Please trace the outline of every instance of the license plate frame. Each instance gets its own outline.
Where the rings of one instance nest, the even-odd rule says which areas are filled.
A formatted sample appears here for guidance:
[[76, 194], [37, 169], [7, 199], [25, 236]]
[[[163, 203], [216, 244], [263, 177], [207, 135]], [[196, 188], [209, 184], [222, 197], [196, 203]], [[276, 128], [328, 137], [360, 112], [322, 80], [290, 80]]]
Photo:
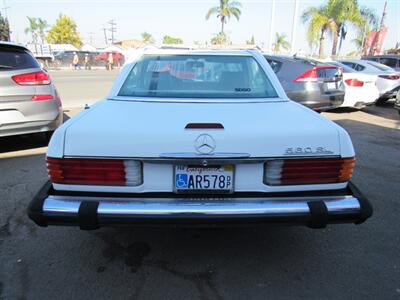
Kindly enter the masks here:
[[[173, 166], [173, 187], [174, 193], [181, 194], [232, 194], [234, 191], [235, 167], [231, 164], [217, 165], [206, 166], [192, 165], [178, 164]], [[198, 169], [203, 169], [203, 171], [208, 170], [206, 169], [224, 168], [225, 173], [220, 175], [228, 176], [229, 172], [231, 177], [230, 180], [230, 184], [229, 188], [223, 189], [216, 189], [204, 188], [200, 189], [196, 188], [195, 189], [187, 188], [178, 188], [176, 183], [177, 175], [183, 170], [179, 171], [178, 170], [179, 167], [185, 167], [187, 171], [187, 167]], [[227, 167], [231, 169], [226, 171], [225, 171]], [[208, 173], [204, 175], [209, 175]], [[189, 173], [184, 173], [187, 174]]]
[[325, 89], [325, 91], [334, 91], [338, 89], [338, 82], [336, 81], [329, 81], [324, 83]]

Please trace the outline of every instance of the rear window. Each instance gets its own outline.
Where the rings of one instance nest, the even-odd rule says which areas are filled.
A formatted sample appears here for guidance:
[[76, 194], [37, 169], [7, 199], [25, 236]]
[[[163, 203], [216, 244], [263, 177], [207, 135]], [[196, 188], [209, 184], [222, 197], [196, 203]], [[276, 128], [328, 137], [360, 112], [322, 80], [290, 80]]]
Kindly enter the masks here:
[[380, 63], [393, 68], [397, 67], [398, 59], [392, 58], [380, 58]]
[[354, 69], [353, 69], [350, 67], [344, 64], [337, 62], [330, 62], [327, 64], [332, 65], [338, 67], [342, 69], [344, 73], [354, 73]]
[[165, 55], [159, 56], [149, 55], [145, 55], [134, 66], [123, 85], [118, 95], [123, 96], [183, 98], [268, 98], [277, 97], [277, 93], [263, 70], [254, 58], [250, 56], [206, 55]]
[[23, 69], [36, 68], [40, 68], [40, 66], [36, 60], [28, 53], [24, 51], [12, 50], [4, 49], [0, 49], [0, 71], [14, 70]]
[[367, 61], [367, 63], [378, 69], [382, 71], [393, 71], [395, 70], [387, 66], [380, 63], [379, 63], [372, 61]]
[[271, 67], [274, 72], [274, 73], [278, 73], [282, 66], [282, 62], [277, 61], [269, 59], [270, 58], [266, 58]]

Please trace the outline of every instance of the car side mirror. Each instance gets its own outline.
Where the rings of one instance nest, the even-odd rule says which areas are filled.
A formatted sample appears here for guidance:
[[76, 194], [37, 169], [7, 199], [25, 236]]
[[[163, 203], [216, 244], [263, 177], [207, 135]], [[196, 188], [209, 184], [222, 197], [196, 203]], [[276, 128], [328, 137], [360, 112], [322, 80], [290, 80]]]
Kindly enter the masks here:
[[396, 95], [396, 99], [399, 103], [400, 101], [400, 91], [399, 89]]

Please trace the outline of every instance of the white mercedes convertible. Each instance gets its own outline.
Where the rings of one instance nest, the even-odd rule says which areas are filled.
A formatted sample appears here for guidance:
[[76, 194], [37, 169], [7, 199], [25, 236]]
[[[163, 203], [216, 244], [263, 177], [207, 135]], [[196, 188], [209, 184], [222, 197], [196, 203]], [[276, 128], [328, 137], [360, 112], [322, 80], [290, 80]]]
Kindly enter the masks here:
[[350, 180], [355, 164], [355, 153], [349, 136], [344, 129], [309, 109], [288, 99], [274, 73], [262, 55], [256, 51], [160, 51], [145, 54], [123, 68], [107, 98], [87, 108], [61, 126], [53, 135], [47, 153], [47, 167], [50, 180], [44, 185], [31, 202], [28, 209], [29, 217], [39, 225], [75, 225], [83, 229], [94, 229], [105, 225], [204, 224], [214, 225], [223, 224], [279, 222], [303, 224], [319, 229], [331, 223], [361, 223], [372, 215], [372, 207]]

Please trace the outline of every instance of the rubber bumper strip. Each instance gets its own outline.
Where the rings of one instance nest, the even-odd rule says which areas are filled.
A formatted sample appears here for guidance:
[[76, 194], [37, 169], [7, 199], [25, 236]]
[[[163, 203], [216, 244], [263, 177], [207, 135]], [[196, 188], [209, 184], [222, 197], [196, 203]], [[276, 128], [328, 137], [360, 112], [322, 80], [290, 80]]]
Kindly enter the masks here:
[[360, 204], [360, 215], [358, 220], [353, 223], [355, 224], [360, 224], [364, 222], [373, 215], [373, 208], [371, 204], [367, 199], [356, 186], [355, 184], [350, 181], [348, 184], [348, 188], [353, 195], [357, 198]]
[[97, 229], [99, 228], [97, 211], [99, 204], [99, 202], [95, 201], [82, 201], [79, 207], [78, 214], [78, 224], [81, 230], [92, 230]]
[[322, 201], [311, 201], [307, 203], [310, 211], [310, 220], [307, 225], [308, 227], [317, 229], [318, 228], [324, 228], [327, 226], [328, 222], [328, 210], [325, 203]]

